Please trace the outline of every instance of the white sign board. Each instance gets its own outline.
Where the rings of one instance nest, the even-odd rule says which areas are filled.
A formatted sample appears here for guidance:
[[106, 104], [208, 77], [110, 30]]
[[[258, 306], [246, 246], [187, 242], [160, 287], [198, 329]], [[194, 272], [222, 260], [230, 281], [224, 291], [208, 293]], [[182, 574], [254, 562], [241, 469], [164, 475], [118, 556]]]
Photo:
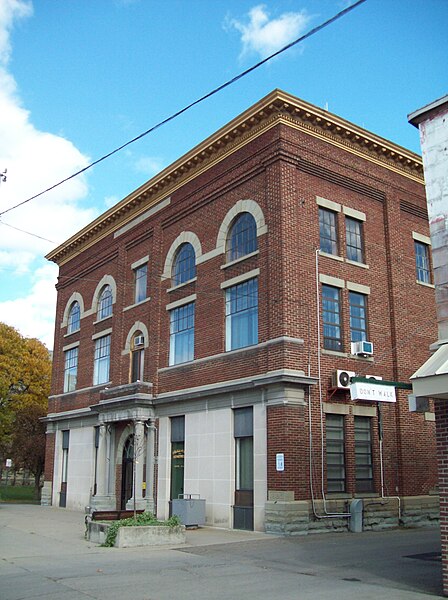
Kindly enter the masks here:
[[396, 402], [396, 398], [395, 387], [388, 385], [384, 385], [356, 382], [350, 385], [350, 395], [352, 400], [364, 400], [376, 402]]
[[276, 456], [276, 470], [279, 471], [284, 471], [284, 454], [282, 453], [277, 453]]
[[6, 459], [6, 467], [8, 468], [12, 467], [12, 459]]

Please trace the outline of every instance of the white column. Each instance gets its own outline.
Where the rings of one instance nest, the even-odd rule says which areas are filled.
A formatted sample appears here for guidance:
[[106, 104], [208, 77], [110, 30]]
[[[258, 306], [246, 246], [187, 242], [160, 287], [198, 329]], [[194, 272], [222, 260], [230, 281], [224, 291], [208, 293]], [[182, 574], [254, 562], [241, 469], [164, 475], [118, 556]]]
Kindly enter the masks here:
[[144, 444], [144, 425], [143, 421], [137, 420], [134, 423], [134, 496], [127, 502], [127, 508], [132, 510], [134, 507], [138, 509], [145, 509], [146, 502], [142, 495], [143, 479], [144, 451], [145, 451]]
[[105, 425], [101, 424], [99, 427], [99, 436], [97, 454], [97, 484], [96, 495], [103, 496], [107, 494], [107, 480], [108, 470], [106, 449], [107, 447], [107, 430]]
[[153, 513], [155, 512], [154, 493], [154, 461], [155, 439], [155, 434], [156, 430], [155, 425], [155, 421], [152, 417], [149, 421], [149, 426], [147, 430], [146, 459], [146, 510]]

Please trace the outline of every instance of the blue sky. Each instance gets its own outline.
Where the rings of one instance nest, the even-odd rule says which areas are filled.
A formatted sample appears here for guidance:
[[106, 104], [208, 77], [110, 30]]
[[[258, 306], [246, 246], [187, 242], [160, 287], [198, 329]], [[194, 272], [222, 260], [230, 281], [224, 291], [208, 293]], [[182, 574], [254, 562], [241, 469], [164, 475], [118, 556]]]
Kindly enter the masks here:
[[[159, 122], [349, 5], [349, 1], [333, 0], [115, 0], [0, 0], [0, 172], [8, 168], [7, 182], [0, 184], [0, 212], [48, 187]], [[341, 19], [148, 136], [68, 184], [0, 217], [0, 319], [52, 346], [57, 268], [43, 259], [43, 255], [274, 88], [281, 88], [420, 154], [418, 131], [407, 123], [407, 114], [448, 92], [448, 0], [368, 0]], [[21, 228], [52, 241], [44, 241], [14, 230], [10, 226]]]

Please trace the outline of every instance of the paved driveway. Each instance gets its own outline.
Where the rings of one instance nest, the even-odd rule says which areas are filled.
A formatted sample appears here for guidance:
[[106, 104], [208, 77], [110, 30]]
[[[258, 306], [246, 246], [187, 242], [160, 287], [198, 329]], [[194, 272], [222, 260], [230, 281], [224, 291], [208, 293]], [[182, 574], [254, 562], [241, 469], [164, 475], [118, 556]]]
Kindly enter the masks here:
[[358, 534], [327, 534], [290, 538], [281, 538], [253, 532], [240, 532], [203, 528], [188, 533], [187, 545], [161, 549], [138, 548], [128, 549], [102, 548], [84, 541], [83, 514], [57, 508], [0, 504], [0, 600], [38, 599], [43, 600], [185, 600], [264, 599], [301, 600], [315, 599], [374, 600], [422, 600], [442, 594], [439, 533], [437, 529], [399, 530]]

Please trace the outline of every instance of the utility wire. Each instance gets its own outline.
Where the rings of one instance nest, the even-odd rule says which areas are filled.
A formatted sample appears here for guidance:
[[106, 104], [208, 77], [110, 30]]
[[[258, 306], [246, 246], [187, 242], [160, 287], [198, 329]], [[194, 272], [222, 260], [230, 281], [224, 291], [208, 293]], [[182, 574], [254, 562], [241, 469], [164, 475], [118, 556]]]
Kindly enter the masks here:
[[0, 225], [4, 225], [11, 228], [15, 230], [29, 235], [48, 242], [52, 244], [56, 244], [57, 243], [53, 241], [46, 238], [33, 233], [20, 228], [19, 228], [0, 220]]
[[292, 47], [317, 33], [345, 15], [366, 1], [367, 0], [358, 0], [326, 21], [315, 27], [274, 53], [243, 71], [237, 75], [171, 115], [144, 132], [130, 140], [69, 176], [39, 193], [1, 212], [0, 217], [5, 214], [52, 190], [66, 182], [83, 173], [130, 145], [146, 136], [162, 126], [173, 120], [196, 105], [216, 94], [222, 90], [236, 82], [269, 61]]

